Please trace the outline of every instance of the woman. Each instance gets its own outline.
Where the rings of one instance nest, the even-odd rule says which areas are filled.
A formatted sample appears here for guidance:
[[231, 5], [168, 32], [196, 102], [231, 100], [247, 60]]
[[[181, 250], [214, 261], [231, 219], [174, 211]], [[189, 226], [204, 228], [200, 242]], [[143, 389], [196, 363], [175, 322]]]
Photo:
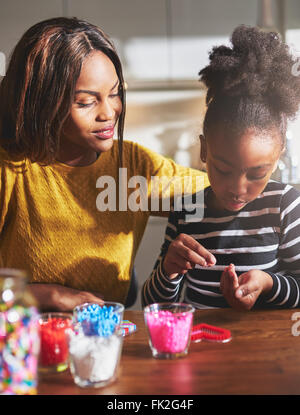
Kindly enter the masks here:
[[[36, 24], [25, 33], [15, 48], [5, 77], [0, 85], [0, 143], [3, 150], [1, 154], [1, 252], [2, 266], [28, 270], [31, 289], [43, 309], [69, 310], [82, 302], [100, 302], [104, 300], [126, 302], [135, 256], [150, 214], [151, 179], [154, 175], [163, 178], [164, 190], [159, 190], [157, 198], [162, 201], [170, 187], [170, 182], [179, 183], [188, 176], [187, 188], [192, 190], [192, 177], [201, 176], [203, 185], [206, 175], [177, 165], [171, 161], [137, 144], [122, 141], [125, 112], [125, 92], [121, 63], [111, 41], [98, 27], [76, 18], [54, 18]], [[137, 193], [130, 178], [146, 180], [146, 191]], [[164, 214], [156, 209], [152, 214]], [[113, 139], [117, 129], [118, 141]]]

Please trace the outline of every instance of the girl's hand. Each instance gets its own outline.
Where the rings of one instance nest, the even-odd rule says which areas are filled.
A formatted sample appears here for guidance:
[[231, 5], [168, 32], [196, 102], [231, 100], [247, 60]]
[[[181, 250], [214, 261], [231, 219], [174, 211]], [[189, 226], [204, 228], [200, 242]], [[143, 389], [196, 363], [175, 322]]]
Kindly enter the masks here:
[[273, 283], [271, 276], [263, 271], [254, 269], [237, 276], [234, 265], [230, 264], [223, 272], [221, 277], [220, 286], [222, 293], [230, 306], [238, 310], [250, 310], [257, 300], [260, 294], [265, 293], [271, 290]]
[[170, 279], [176, 278], [178, 274], [185, 274], [189, 270], [194, 268], [195, 264], [199, 264], [201, 266], [211, 266], [215, 265], [216, 261], [215, 257], [206, 249], [193, 238], [191, 236], [182, 233], [178, 235], [176, 239], [171, 243], [169, 247], [166, 255], [163, 262], [163, 267], [165, 274], [169, 276]]

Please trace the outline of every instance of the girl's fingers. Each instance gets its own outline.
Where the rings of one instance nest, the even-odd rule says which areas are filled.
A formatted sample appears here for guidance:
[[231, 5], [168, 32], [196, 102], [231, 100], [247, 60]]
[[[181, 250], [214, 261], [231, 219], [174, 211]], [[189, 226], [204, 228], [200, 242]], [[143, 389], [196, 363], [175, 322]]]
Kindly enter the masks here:
[[239, 286], [239, 282], [238, 277], [235, 271], [235, 268], [233, 264], [231, 264], [225, 268], [222, 274], [220, 284], [220, 288], [224, 295], [232, 297]]
[[194, 268], [196, 264], [203, 266], [209, 266], [214, 265], [216, 261], [214, 256], [197, 242], [195, 239], [188, 235], [184, 234], [180, 234], [169, 246], [168, 251], [164, 260], [164, 269], [167, 274], [168, 275], [176, 273], [185, 274], [189, 270]]
[[225, 278], [227, 278], [227, 283], [229, 283], [233, 288], [237, 288], [239, 286], [239, 282], [237, 274], [236, 275], [234, 264], [231, 264], [225, 268], [223, 272]]
[[230, 264], [228, 268], [228, 269], [227, 273], [230, 279], [233, 289], [237, 289], [239, 286], [239, 282], [238, 277], [235, 270], [234, 264]]
[[259, 291], [259, 287], [256, 281], [252, 281], [250, 278], [250, 280], [245, 282], [245, 283], [240, 284], [238, 288], [235, 293], [236, 298], [240, 298], [239, 299], [246, 297], [250, 295], [251, 296]]
[[[175, 262], [168, 262], [167, 267], [165, 263], [163, 266], [163, 269], [168, 275], [173, 274], [186, 274], [190, 268], [191, 269], [192, 269], [186, 262], [182, 263], [179, 261]], [[188, 266], [185, 266], [186, 265]]]
[[203, 266], [210, 266], [215, 265], [216, 259], [213, 254], [212, 254], [192, 237], [189, 235], [184, 234], [180, 234], [180, 238], [178, 239], [178, 243], [182, 245], [182, 256], [187, 260], [196, 264]]
[[236, 290], [235, 295], [236, 300], [238, 301], [239, 305], [242, 309], [250, 310], [252, 308], [256, 301], [259, 294], [259, 291], [255, 289], [255, 290], [248, 286], [243, 286], [245, 287], [240, 287]]
[[[174, 266], [181, 271], [178, 272], [181, 273], [186, 273], [188, 270], [193, 269], [193, 264], [188, 261], [187, 261], [183, 258], [177, 257], [173, 262]], [[185, 272], [182, 272], [183, 271]]]
[[248, 310], [252, 308], [261, 292], [261, 288], [259, 283], [256, 278], [251, 278], [251, 272], [246, 272], [240, 276], [240, 285], [235, 292], [235, 298], [244, 309]]

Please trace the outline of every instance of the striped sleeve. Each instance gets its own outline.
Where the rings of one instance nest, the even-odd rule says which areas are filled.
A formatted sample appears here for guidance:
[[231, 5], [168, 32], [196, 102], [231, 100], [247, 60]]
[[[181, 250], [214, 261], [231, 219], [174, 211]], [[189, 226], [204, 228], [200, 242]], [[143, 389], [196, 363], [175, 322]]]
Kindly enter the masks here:
[[180, 296], [181, 284], [184, 275], [179, 275], [174, 279], [169, 279], [164, 273], [162, 265], [165, 256], [171, 243], [178, 235], [177, 218], [175, 213], [172, 210], [169, 215], [168, 223], [166, 228], [164, 240], [159, 257], [156, 262], [153, 270], [149, 278], [145, 282], [143, 286], [141, 295], [143, 307], [148, 304], [160, 302], [177, 302]]
[[291, 186], [287, 185], [281, 198], [280, 215], [280, 240], [278, 252], [279, 265], [280, 273], [269, 272], [273, 280], [273, 286], [271, 291], [263, 299], [264, 306], [271, 307], [293, 308], [299, 306], [300, 302], [300, 193]]

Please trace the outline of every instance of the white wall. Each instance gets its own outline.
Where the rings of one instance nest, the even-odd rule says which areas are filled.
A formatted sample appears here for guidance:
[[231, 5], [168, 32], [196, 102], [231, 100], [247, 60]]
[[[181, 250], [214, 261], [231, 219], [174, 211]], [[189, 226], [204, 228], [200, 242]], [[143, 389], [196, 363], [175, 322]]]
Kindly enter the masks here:
[[0, 51], [4, 53], [8, 58], [13, 48], [23, 34], [29, 27], [38, 22], [47, 18], [62, 15], [63, 11], [62, 4], [62, 0], [53, 0], [49, 1], [41, 0], [0, 0]]

